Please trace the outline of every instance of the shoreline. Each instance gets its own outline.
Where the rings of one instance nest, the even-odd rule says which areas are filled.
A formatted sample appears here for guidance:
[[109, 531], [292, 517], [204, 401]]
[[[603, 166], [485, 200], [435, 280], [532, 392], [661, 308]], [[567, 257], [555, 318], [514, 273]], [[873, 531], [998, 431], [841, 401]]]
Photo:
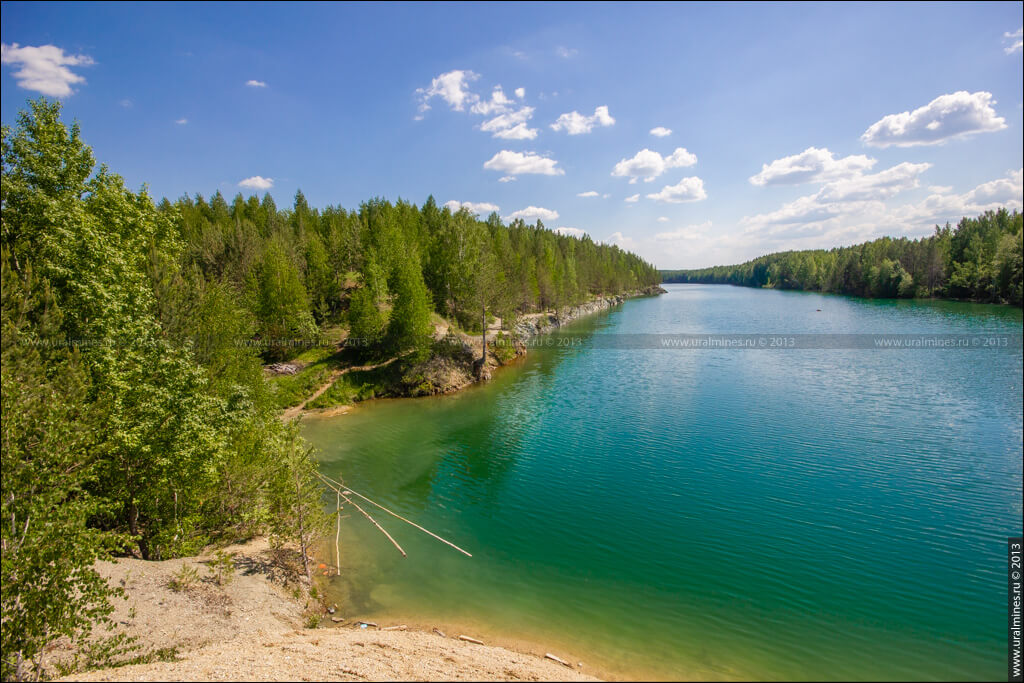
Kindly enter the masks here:
[[[517, 317], [508, 330], [488, 329], [488, 352], [481, 376], [474, 372], [474, 366], [482, 354], [481, 336], [450, 332], [448, 328], [436, 330], [435, 339], [454, 338], [455, 342], [460, 344], [468, 361], [458, 365], [433, 357], [420, 364], [416, 369], [431, 379], [434, 390], [423, 393], [402, 393], [378, 396], [367, 400], [379, 398], [416, 398], [429, 395], [447, 395], [456, 393], [474, 384], [480, 384], [490, 380], [493, 372], [515, 362], [527, 353], [527, 341], [533, 337], [548, 334], [566, 324], [622, 304], [629, 299], [663, 294], [668, 292], [658, 284], [641, 289], [615, 294], [598, 296], [584, 303], [564, 307], [558, 310], [526, 314]], [[299, 404], [282, 410], [282, 419], [288, 421], [308, 417], [325, 418], [345, 414], [362, 401], [321, 408], [306, 408], [308, 404], [328, 390], [341, 372]], [[511, 339], [513, 355], [505, 360], [499, 359], [495, 353], [494, 341], [499, 333]]]
[[[212, 553], [163, 561], [148, 561], [130, 558], [98, 563], [97, 568], [112, 585], [119, 585], [126, 591], [126, 600], [115, 600], [115, 633], [137, 638], [139, 651], [148, 661], [70, 672], [57, 680], [95, 681], [158, 680], [564, 680], [595, 680], [592, 668], [580, 667], [563, 650], [551, 654], [573, 664], [571, 668], [548, 658], [527, 643], [466, 633], [484, 644], [459, 639], [455, 629], [437, 634], [437, 625], [421, 622], [407, 624], [383, 622], [376, 628], [360, 628], [358, 620], [349, 617], [336, 624], [318, 600], [312, 598], [294, 563], [284, 562], [264, 537], [227, 547], [234, 555], [235, 577], [221, 585], [207, 575]], [[201, 576], [184, 588], [172, 589], [170, 584], [184, 566], [195, 569]], [[72, 660], [75, 652], [58, 644], [49, 655], [51, 665]], [[323, 614], [319, 627], [310, 628], [310, 616]]]

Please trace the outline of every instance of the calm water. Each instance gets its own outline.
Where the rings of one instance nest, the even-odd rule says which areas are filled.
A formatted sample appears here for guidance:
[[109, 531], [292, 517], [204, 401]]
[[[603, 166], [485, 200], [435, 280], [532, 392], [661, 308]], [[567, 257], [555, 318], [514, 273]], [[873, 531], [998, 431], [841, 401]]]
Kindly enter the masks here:
[[1022, 321], [1020, 309], [954, 303], [878, 301], [720, 286], [668, 285], [668, 295], [631, 301], [561, 331], [587, 335], [633, 333], [1012, 333], [1019, 339], [1010, 350], [717, 350], [541, 349], [493, 382], [450, 397], [370, 402], [341, 417], [307, 420], [303, 432], [321, 450], [325, 471], [473, 552], [471, 560], [403, 525], [384, 522], [410, 555], [405, 560], [357, 512], [342, 521], [343, 573], [331, 587], [345, 615], [449, 625], [494, 640], [525, 638], [609, 675], [671, 678], [842, 679], [1000, 679], [1006, 674], [1005, 537], [1020, 533], [1022, 509]]

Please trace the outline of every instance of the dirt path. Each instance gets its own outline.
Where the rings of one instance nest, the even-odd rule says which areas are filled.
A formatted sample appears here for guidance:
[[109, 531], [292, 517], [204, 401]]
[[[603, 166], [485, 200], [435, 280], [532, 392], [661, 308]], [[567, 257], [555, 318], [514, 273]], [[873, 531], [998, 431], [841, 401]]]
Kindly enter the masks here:
[[283, 421], [288, 422], [301, 416], [305, 409], [306, 405], [318, 398], [333, 386], [336, 381], [342, 376], [349, 373], [357, 371], [366, 371], [388, 366], [406, 354], [404, 354], [377, 364], [358, 366], [353, 366], [332, 371], [326, 382], [298, 405], [288, 408], [283, 411], [281, 416]]

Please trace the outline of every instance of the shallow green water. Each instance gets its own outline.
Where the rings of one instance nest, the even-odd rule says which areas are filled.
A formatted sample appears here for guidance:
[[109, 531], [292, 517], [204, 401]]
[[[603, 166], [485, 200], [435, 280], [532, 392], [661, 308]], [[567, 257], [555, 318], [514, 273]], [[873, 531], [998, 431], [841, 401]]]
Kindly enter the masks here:
[[937, 302], [879, 301], [719, 286], [670, 285], [665, 296], [635, 300], [562, 330], [583, 336], [630, 333], [1012, 333], [1018, 338], [1010, 350], [822, 350], [540, 349], [487, 385], [449, 397], [370, 402], [341, 417], [306, 420], [303, 433], [321, 450], [325, 471], [473, 552], [471, 560], [407, 527], [381, 519], [410, 554], [405, 560], [356, 512], [343, 521], [343, 574], [332, 587], [346, 615], [465, 625], [490, 638], [527, 638], [611, 674], [673, 678], [840, 679], [1000, 679], [1005, 673], [1005, 537], [1021, 532], [1022, 502], [1022, 399], [1021, 310], [1013, 308]]

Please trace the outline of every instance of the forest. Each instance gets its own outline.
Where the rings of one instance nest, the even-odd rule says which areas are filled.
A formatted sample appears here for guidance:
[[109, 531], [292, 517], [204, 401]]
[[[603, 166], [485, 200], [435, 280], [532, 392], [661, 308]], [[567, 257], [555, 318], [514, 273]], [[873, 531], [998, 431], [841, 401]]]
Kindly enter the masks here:
[[126, 553], [154, 560], [190, 555], [207, 545], [261, 534], [308, 549], [325, 522], [314, 458], [294, 425], [283, 422], [262, 367], [322, 341], [326, 330], [345, 329], [367, 355], [430, 354], [431, 317], [441, 314], [467, 330], [480, 329], [482, 315], [503, 317], [580, 302], [595, 294], [623, 292], [659, 282], [654, 266], [618, 248], [558, 234], [540, 224], [504, 223], [494, 213], [483, 222], [464, 210], [453, 213], [428, 198], [420, 208], [405, 201], [369, 200], [352, 210], [310, 207], [300, 191], [290, 208], [278, 209], [270, 195], [153, 200], [144, 188], [137, 192], [95, 159], [77, 124], [64, 124], [59, 103], [40, 98], [2, 131], [2, 520], [2, 679], [38, 676], [46, 646], [63, 635], [82, 643], [95, 624], [105, 622], [115, 593], [92, 568], [96, 560]]
[[975, 218], [964, 217], [956, 226], [936, 227], [933, 235], [916, 240], [886, 237], [854, 246], [820, 250], [791, 251], [766, 255], [739, 265], [714, 267], [696, 270], [661, 271], [663, 282], [729, 284], [745, 286], [816, 291], [879, 298], [902, 298], [929, 297], [1022, 305], [1022, 213], [1004, 210], [988, 211]]

